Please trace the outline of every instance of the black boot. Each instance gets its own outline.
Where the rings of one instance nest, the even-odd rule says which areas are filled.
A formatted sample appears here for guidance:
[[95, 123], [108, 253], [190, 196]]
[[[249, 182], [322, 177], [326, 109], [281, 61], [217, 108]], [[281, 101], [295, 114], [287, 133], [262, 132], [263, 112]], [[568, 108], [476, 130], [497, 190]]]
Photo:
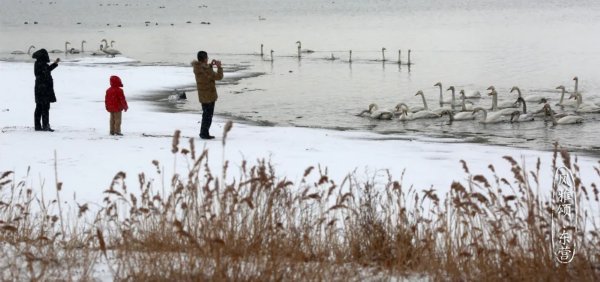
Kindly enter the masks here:
[[208, 134], [200, 134], [200, 138], [203, 139], [209, 140], [210, 139], [214, 139], [215, 137]]

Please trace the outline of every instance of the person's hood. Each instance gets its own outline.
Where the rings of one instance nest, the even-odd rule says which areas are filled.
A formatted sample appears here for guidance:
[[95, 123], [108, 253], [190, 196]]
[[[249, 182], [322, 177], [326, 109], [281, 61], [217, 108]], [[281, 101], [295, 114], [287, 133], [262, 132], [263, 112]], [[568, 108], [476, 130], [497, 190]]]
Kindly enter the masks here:
[[111, 87], [123, 87], [123, 85], [121, 79], [117, 76], [114, 75], [110, 77], [110, 83]]
[[43, 49], [39, 49], [41, 50], [36, 51], [32, 54], [32, 58], [46, 63], [50, 62], [49, 56], [47, 50]]

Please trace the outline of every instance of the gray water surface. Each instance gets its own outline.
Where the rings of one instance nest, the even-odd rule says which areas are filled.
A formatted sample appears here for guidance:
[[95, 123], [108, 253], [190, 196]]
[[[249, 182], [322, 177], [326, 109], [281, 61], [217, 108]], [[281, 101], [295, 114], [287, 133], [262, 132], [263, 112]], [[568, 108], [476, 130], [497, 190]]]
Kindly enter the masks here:
[[[78, 1], [74, 0], [40, 1], [2, 0], [0, 4], [0, 58], [7, 60], [26, 60], [26, 56], [9, 55], [12, 50], [24, 50], [31, 44], [49, 49], [63, 49], [67, 39], [76, 49], [84, 39], [89, 50], [96, 49], [101, 39], [116, 40], [115, 48], [145, 64], [188, 64], [200, 49], [207, 50], [213, 58], [221, 59], [231, 70], [242, 65], [245, 78], [219, 87], [218, 113], [247, 120], [272, 124], [374, 131], [389, 135], [412, 134], [433, 137], [451, 137], [471, 142], [488, 143], [548, 150], [556, 140], [569, 148], [597, 154], [600, 150], [597, 140], [600, 114], [586, 114], [583, 125], [555, 126], [541, 120], [530, 123], [484, 125], [470, 121], [447, 124], [447, 118], [408, 122], [371, 120], [354, 116], [373, 102], [384, 108], [393, 108], [399, 101], [416, 106], [422, 102], [414, 95], [419, 89], [424, 91], [430, 107], [437, 108], [438, 90], [432, 85], [439, 81], [446, 87], [452, 85], [459, 89], [484, 91], [490, 84], [497, 87], [501, 100], [514, 101], [517, 95], [508, 93], [512, 86], [519, 86], [525, 95], [545, 95], [555, 104], [560, 96], [555, 87], [562, 84], [572, 91], [574, 75], [580, 78], [579, 88], [587, 102], [600, 101], [600, 1], [449, 1], [435, 0], [413, 1], [293, 1], [289, 0], [207, 1]], [[412, 66], [398, 65], [398, 49], [402, 49], [402, 60], [406, 62], [408, 49], [412, 50]], [[302, 48], [316, 51], [297, 59], [295, 43], [302, 40]], [[176, 109], [198, 111], [200, 106], [191, 99], [188, 103], [176, 105]], [[492, 103], [487, 96], [474, 103], [488, 108]], [[260, 44], [264, 44], [265, 57], [258, 56]], [[386, 62], [382, 62], [381, 47], [386, 47]], [[348, 50], [353, 50], [353, 63], [348, 62]], [[529, 110], [537, 110], [540, 105], [528, 104]], [[269, 53], [271, 49], [275, 51], [272, 62]], [[337, 60], [325, 60], [333, 55]]]

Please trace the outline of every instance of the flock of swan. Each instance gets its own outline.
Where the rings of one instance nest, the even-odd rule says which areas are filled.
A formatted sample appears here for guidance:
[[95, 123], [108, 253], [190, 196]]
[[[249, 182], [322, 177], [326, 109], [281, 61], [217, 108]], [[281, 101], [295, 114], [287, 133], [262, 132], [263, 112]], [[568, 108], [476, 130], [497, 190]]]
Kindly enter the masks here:
[[[111, 40], [110, 45], [106, 39], [102, 39], [98, 50], [90, 52], [90, 55], [95, 56], [107, 55], [108, 56], [114, 57], [121, 54], [121, 52], [113, 47], [116, 42], [117, 41]], [[73, 54], [81, 54], [85, 53], [84, 47], [87, 42], [84, 39], [81, 43], [81, 49], [71, 48], [68, 47], [72, 44], [66, 40], [65, 45], [64, 51], [59, 49], [48, 50], [49, 53], [56, 53]], [[10, 53], [13, 55], [31, 55], [36, 48], [34, 45], [30, 45], [26, 53], [25, 51], [17, 50]]]
[[[460, 102], [456, 98], [456, 91], [454, 86], [450, 86], [446, 91], [451, 91], [451, 97], [444, 99], [442, 83], [438, 82], [434, 86], [439, 87], [439, 107], [434, 109], [429, 107], [422, 90], [417, 91], [416, 96], [421, 96], [422, 106], [410, 107], [405, 103], [398, 103], [393, 110], [380, 109], [375, 103], [370, 104], [367, 109], [357, 115], [379, 120], [388, 120], [397, 119], [401, 121], [409, 121], [419, 119], [429, 119], [438, 118], [447, 115], [451, 124], [455, 121], [475, 120], [479, 117], [479, 123], [489, 124], [507, 122], [533, 122], [537, 116], [548, 119], [555, 125], [572, 124], [582, 123], [584, 119], [580, 114], [593, 113], [600, 113], [600, 103], [584, 102], [583, 97], [578, 88], [580, 78], [574, 77], [574, 90], [569, 93], [565, 87], [561, 85], [555, 88], [561, 91], [560, 101], [554, 105], [563, 110], [560, 114], [553, 110], [548, 98], [540, 95], [532, 95], [524, 96], [519, 87], [513, 86], [510, 93], [517, 92], [517, 98], [513, 101], [498, 101], [498, 93], [493, 85], [487, 88], [492, 99], [492, 104], [490, 108], [474, 105], [474, 101], [483, 97], [478, 90], [468, 93], [463, 90], [459, 91]], [[542, 104], [541, 108], [536, 111], [528, 111], [527, 102], [531, 103]], [[565, 96], [568, 92], [570, 96], [565, 101]]]
[[[306, 49], [302, 49], [302, 45], [301, 41], [297, 41], [297, 57], [298, 59], [302, 58], [302, 54], [311, 54], [316, 52], [314, 50]], [[401, 65], [408, 65], [408, 66], [412, 65], [411, 58], [411, 51], [409, 48], [408, 53], [408, 58], [407, 62], [402, 62], [402, 51], [398, 49], [398, 59], [396, 62]], [[260, 44], [260, 55], [265, 61], [269, 61], [274, 62], [274, 55], [275, 51], [271, 49], [270, 52], [270, 56], [268, 59], [264, 59], [265, 54], [264, 51], [264, 44]], [[381, 59], [374, 60], [381, 62], [387, 62], [392, 60], [386, 59], [385, 53], [387, 49], [384, 46], [381, 50]], [[354, 51], [350, 50], [348, 52], [348, 62], [351, 63], [353, 62], [352, 55]], [[337, 60], [340, 58], [336, 57], [331, 52], [331, 56], [324, 59], [329, 60]]]

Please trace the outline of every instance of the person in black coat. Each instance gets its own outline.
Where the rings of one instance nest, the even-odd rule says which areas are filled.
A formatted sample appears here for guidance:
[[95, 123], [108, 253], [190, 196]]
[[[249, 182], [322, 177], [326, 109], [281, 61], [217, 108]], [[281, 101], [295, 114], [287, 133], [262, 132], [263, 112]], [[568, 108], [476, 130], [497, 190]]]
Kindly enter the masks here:
[[36, 131], [55, 131], [50, 127], [49, 120], [50, 103], [56, 102], [56, 98], [53, 87], [53, 81], [51, 73], [58, 65], [59, 59], [58, 57], [52, 64], [48, 65], [50, 61], [48, 53], [45, 49], [41, 49], [33, 53], [32, 58], [36, 59], [34, 67], [34, 73], [36, 78], [35, 83], [35, 100], [36, 106], [34, 114], [34, 123]]

